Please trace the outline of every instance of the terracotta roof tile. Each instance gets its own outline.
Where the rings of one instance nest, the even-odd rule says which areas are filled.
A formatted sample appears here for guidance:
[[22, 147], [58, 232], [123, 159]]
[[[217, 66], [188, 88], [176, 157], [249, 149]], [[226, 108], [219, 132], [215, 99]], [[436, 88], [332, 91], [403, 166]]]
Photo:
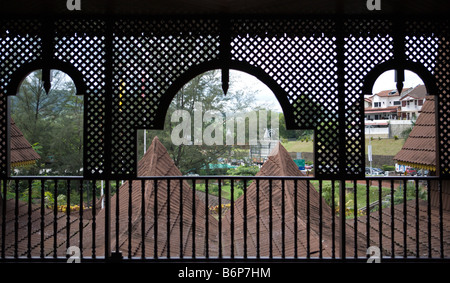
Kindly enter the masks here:
[[[168, 254], [173, 257], [177, 257], [181, 254], [188, 257], [192, 256], [192, 237], [195, 232], [196, 244], [196, 256], [205, 256], [205, 220], [209, 226], [209, 251], [211, 256], [217, 255], [217, 221], [208, 213], [205, 219], [205, 204], [195, 195], [193, 199], [193, 191], [187, 182], [175, 180], [170, 181], [170, 190], [167, 180], [158, 180], [156, 187], [154, 180], [146, 180], [144, 188], [145, 216], [144, 226], [145, 230], [145, 257], [154, 257], [155, 231], [155, 193], [157, 197], [157, 212], [156, 216], [157, 224], [157, 257], [164, 257]], [[129, 243], [131, 240], [131, 256], [141, 256], [143, 243], [142, 238], [142, 204], [141, 180], [131, 181], [131, 201], [130, 197], [130, 182], [125, 182], [119, 189], [119, 193], [114, 195], [111, 200], [112, 223], [115, 223], [115, 217], [117, 195], [119, 199], [119, 247], [124, 256], [128, 256]], [[156, 136], [144, 156], [138, 163], [138, 176], [181, 176], [181, 173], [158, 138]], [[97, 217], [97, 245], [104, 242], [104, 225], [105, 211], [101, 210]], [[111, 229], [112, 240], [111, 247], [115, 251], [116, 243], [116, 227], [112, 224]], [[195, 204], [195, 225], [192, 224], [194, 204]], [[100, 246], [97, 250], [102, 254], [104, 247]], [[131, 208], [131, 220], [130, 227], [128, 221]], [[171, 206], [170, 211], [167, 215], [167, 205]], [[180, 238], [183, 247], [180, 252]], [[182, 228], [182, 236], [180, 232], [180, 223]], [[166, 224], [169, 219], [169, 228]]]
[[[384, 90], [379, 92], [373, 95], [376, 95], [380, 97], [390, 97], [399, 96], [398, 91], [395, 89], [391, 89], [393, 90]], [[411, 90], [413, 89], [411, 88], [403, 88], [402, 90], [402, 94]], [[396, 92], [393, 94], [388, 94], [392, 92]]]
[[427, 96], [420, 115], [418, 117], [414, 126], [401, 150], [398, 152], [394, 158], [397, 162], [418, 168], [433, 169], [436, 164], [436, 153], [435, 149], [436, 145], [435, 114], [435, 101], [434, 96]]
[[[439, 208], [435, 206], [431, 206], [430, 212], [431, 218], [431, 234], [428, 233], [428, 206], [427, 201], [419, 200], [419, 205], [416, 207], [416, 200], [407, 201], [406, 212], [404, 212], [404, 204], [402, 203], [394, 206], [394, 215], [391, 214], [391, 207], [387, 207], [382, 210], [381, 221], [381, 232], [380, 229], [380, 211], [371, 212], [369, 219], [370, 233], [370, 241], [369, 245], [373, 246], [382, 247], [381, 253], [384, 258], [392, 255], [392, 242], [394, 242], [394, 256], [403, 256], [406, 249], [406, 256], [417, 256], [417, 250], [420, 257], [428, 257], [428, 240], [431, 236], [431, 257], [440, 257], [439, 220]], [[443, 210], [443, 237], [444, 257], [448, 257], [450, 253], [450, 216], [450, 210]], [[361, 216], [357, 218], [358, 226], [357, 225], [358, 233], [361, 237], [366, 238], [367, 234], [367, 216]], [[418, 210], [419, 216], [419, 227], [416, 226], [416, 214]], [[354, 220], [347, 220], [347, 224], [354, 227]], [[379, 237], [380, 231], [382, 234], [382, 243], [380, 246]], [[406, 214], [406, 232], [405, 229], [404, 213]], [[404, 238], [406, 234], [406, 248], [404, 243]], [[394, 237], [392, 237], [392, 227], [394, 230]], [[417, 238], [417, 227], [419, 234]], [[392, 225], [392, 216], [393, 220], [394, 225]]]
[[12, 166], [19, 165], [22, 163], [34, 162], [33, 161], [40, 159], [40, 155], [34, 151], [31, 145], [25, 138], [20, 130], [17, 126], [11, 117], [11, 125], [10, 129], [11, 137], [10, 146], [11, 144], [10, 161]]
[[427, 96], [428, 94], [425, 85], [418, 85], [415, 87], [410, 91], [406, 94], [401, 96], [403, 97], [399, 100], [402, 100], [408, 96], [412, 97], [413, 98], [423, 98]]
[[[53, 209], [44, 208], [44, 231], [41, 230], [41, 206], [36, 204], [32, 204], [29, 210], [28, 203], [19, 200], [17, 208], [17, 219], [16, 216], [16, 206], [14, 198], [6, 201], [5, 244], [6, 242], [5, 252], [5, 256], [9, 257], [13, 257], [17, 247], [17, 256], [22, 257], [27, 256], [28, 250], [28, 241], [30, 240], [30, 252], [31, 256], [36, 257], [40, 256], [42, 247], [44, 257], [53, 256], [54, 250], [54, 233], [55, 217]], [[69, 236], [71, 245], [79, 245], [80, 218], [78, 212], [72, 212], [68, 221], [66, 213], [58, 211], [56, 218], [56, 225], [57, 229], [56, 238], [57, 245], [56, 254], [59, 257], [65, 257], [67, 249], [67, 233]], [[82, 225], [84, 230], [90, 224], [89, 217], [83, 217], [83, 221]], [[41, 245], [41, 237], [43, 231], [44, 245]], [[29, 240], [28, 233], [32, 234]], [[16, 231], [16, 221], [18, 229]], [[31, 227], [29, 232], [28, 225]], [[0, 233], [2, 228], [0, 225]], [[83, 211], [88, 214], [88, 211]]]
[[[319, 256], [320, 250], [320, 242], [322, 245], [322, 256], [327, 257], [332, 257], [332, 213], [330, 208], [320, 196], [313, 185], [309, 183], [309, 220], [307, 215], [307, 198], [308, 185], [306, 180], [298, 180], [297, 185], [297, 209], [295, 209], [295, 184], [293, 180], [285, 180], [284, 206], [285, 220], [285, 257], [294, 257], [295, 229], [295, 219], [297, 219], [298, 245], [298, 257], [307, 257], [307, 246], [310, 245], [310, 256]], [[272, 214], [273, 233], [272, 237], [273, 257], [282, 257], [282, 220], [283, 216], [282, 181], [272, 181], [272, 207], [269, 206], [270, 200], [270, 189], [268, 180], [259, 180], [259, 203], [257, 197], [257, 184], [255, 180], [247, 189], [247, 235], [248, 255], [256, 256], [257, 245], [257, 209], [259, 205], [260, 215], [259, 219], [260, 225], [260, 253], [262, 257], [269, 256], [270, 248], [270, 210]], [[303, 176], [285, 148], [279, 143], [267, 161], [262, 166], [257, 176]], [[235, 230], [234, 249], [237, 256], [244, 256], [244, 238], [243, 234], [244, 220], [244, 198], [240, 197], [235, 204], [234, 226]], [[229, 235], [232, 223], [230, 209], [224, 217], [225, 235]], [[348, 235], [347, 239], [348, 243], [347, 251], [353, 253], [352, 245], [354, 241], [352, 229], [348, 226], [347, 231]], [[338, 254], [338, 229], [339, 217], [335, 216], [336, 249], [334, 253]], [[228, 240], [225, 244], [224, 251], [229, 254], [231, 244]], [[310, 227], [309, 234], [311, 240], [307, 243], [307, 225], [308, 219]], [[319, 218], [320, 213], [323, 219]], [[322, 235], [318, 234], [322, 230]], [[362, 243], [358, 247], [362, 247]]]

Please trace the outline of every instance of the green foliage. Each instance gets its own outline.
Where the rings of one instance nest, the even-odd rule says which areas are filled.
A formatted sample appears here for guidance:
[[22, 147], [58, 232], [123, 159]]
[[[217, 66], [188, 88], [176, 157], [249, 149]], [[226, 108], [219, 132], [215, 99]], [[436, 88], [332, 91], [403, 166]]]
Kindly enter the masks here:
[[[392, 199], [392, 195], [390, 194], [386, 195], [385, 199], [388, 203], [392, 204], [392, 201], [394, 205], [403, 203], [405, 199], [404, 191], [404, 187], [403, 184], [395, 190], [393, 196], [393, 200]], [[406, 201], [411, 200], [416, 198], [416, 188], [414, 184], [410, 184], [408, 183], [406, 187]], [[418, 195], [420, 200], [427, 200], [427, 194], [426, 190], [419, 188]]]
[[312, 139], [314, 132], [313, 130], [287, 130], [286, 127], [286, 123], [285, 118], [283, 113], [279, 113], [279, 135], [283, 143], [285, 143], [289, 140], [293, 140], [294, 139], [300, 141], [305, 141], [307, 142]]
[[409, 135], [411, 132], [416, 123], [416, 120], [414, 118], [410, 121], [412, 122], [411, 127], [408, 128], [402, 131], [401, 136], [402, 137], [406, 140], [409, 136]]
[[[243, 112], [251, 110], [255, 110], [252, 106], [254, 99], [254, 93], [249, 92], [235, 91], [232, 87], [234, 81], [230, 80], [230, 89], [224, 97], [219, 71], [215, 70], [201, 74], [182, 87], [170, 104], [165, 121], [164, 130], [151, 130], [147, 131], [147, 147], [156, 135], [165, 147], [177, 166], [183, 174], [194, 173], [207, 175], [216, 174], [217, 172], [209, 168], [208, 163], [216, 164], [219, 157], [230, 159], [240, 159], [248, 156], [248, 152], [242, 153], [242, 146], [218, 145], [207, 145], [204, 143], [201, 145], [174, 145], [171, 138], [172, 131], [179, 123], [171, 121], [172, 114], [177, 110], [186, 110], [194, 120], [194, 102], [202, 102], [202, 116], [207, 111], [217, 111], [222, 114], [227, 114], [223, 118], [222, 124], [223, 136], [226, 137], [226, 118], [230, 118], [233, 113]], [[143, 156], [143, 132], [138, 133], [138, 160]], [[208, 123], [203, 120], [202, 127], [202, 133], [212, 123], [221, 122], [214, 119]], [[191, 137], [191, 141], [194, 141], [194, 122], [192, 119]], [[246, 128], [246, 137], [248, 137], [248, 125]], [[237, 126], [235, 128], [234, 136], [236, 137]]]
[[[332, 184], [331, 182], [324, 182], [322, 186], [322, 196], [325, 202], [331, 207], [333, 203], [333, 199]], [[335, 186], [334, 199], [335, 206], [338, 206], [339, 202], [339, 184], [336, 180], [335, 182]]]
[[19, 128], [23, 133], [26, 139], [32, 144], [33, 148], [41, 157], [36, 166], [21, 170], [23, 175], [39, 175], [42, 168], [51, 169], [48, 174], [65, 175], [80, 175], [82, 166], [83, 139], [83, 98], [75, 95], [75, 87], [72, 81], [63, 73], [52, 69], [52, 87], [47, 95], [44, 90], [41, 78], [41, 70], [30, 73], [24, 80], [16, 96], [11, 99], [11, 114]]
[[391, 165], [382, 165], [382, 170], [387, 171], [395, 171], [395, 166]]
[[[231, 185], [229, 184], [222, 184], [221, 189], [222, 189], [221, 196], [222, 198], [226, 199], [231, 200]], [[219, 196], [219, 188], [218, 184], [210, 184], [212, 183], [208, 184], [208, 193], [215, 196]], [[234, 189], [234, 200], [236, 200], [241, 196], [244, 194], [243, 189], [238, 187], [235, 184]], [[195, 189], [201, 191], [205, 192], [206, 191], [205, 184], [197, 184]]]
[[242, 165], [235, 168], [228, 169], [227, 174], [227, 175], [236, 176], [254, 176], [259, 172], [259, 168], [258, 166], [254, 166]]

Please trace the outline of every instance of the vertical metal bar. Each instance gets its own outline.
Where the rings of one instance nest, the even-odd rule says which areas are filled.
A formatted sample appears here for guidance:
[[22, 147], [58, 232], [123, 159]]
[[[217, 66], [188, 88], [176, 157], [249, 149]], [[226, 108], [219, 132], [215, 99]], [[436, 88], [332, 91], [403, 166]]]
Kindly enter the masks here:
[[230, 226], [231, 234], [231, 249], [230, 254], [231, 252], [231, 258], [234, 258], [234, 218], [234, 179], [231, 179], [231, 187], [230, 191], [231, 197], [231, 228]]
[[170, 258], [170, 237], [171, 233], [170, 224], [170, 179], [167, 179], [167, 199], [166, 212], [167, 216], [166, 227], [166, 236], [167, 236], [166, 240], [167, 244], [166, 243], [167, 251], [167, 258]]
[[294, 179], [294, 258], [297, 259], [298, 257], [298, 212], [298, 184], [297, 179]]
[[58, 207], [57, 201], [58, 193], [58, 181], [56, 178], [54, 181], [54, 192], [53, 215], [54, 213], [53, 222], [53, 258], [57, 258], [57, 232], [58, 227], [57, 223]]
[[395, 256], [395, 246], [394, 235], [395, 231], [394, 213], [394, 205], [395, 207], [394, 200], [394, 182], [395, 181], [391, 180], [391, 220], [391, 257], [394, 258]]
[[146, 208], [145, 199], [145, 179], [142, 179], [141, 182], [141, 252], [142, 250], [141, 258], [144, 259], [145, 259], [145, 212]]
[[205, 254], [206, 258], [209, 258], [209, 220], [208, 222], [209, 216], [208, 218], [209, 214], [209, 184], [208, 179], [205, 179], [205, 223]]
[[119, 234], [120, 224], [119, 220], [120, 214], [120, 207], [119, 203], [120, 203], [119, 180], [116, 180], [116, 190], [115, 197], [116, 197], [115, 212], [115, 252], [118, 253], [120, 248], [119, 245]]
[[336, 214], [335, 209], [336, 211], [335, 202], [335, 181], [333, 180], [331, 180], [332, 194], [332, 198], [331, 196], [332, 202], [332, 212], [331, 210], [332, 216], [332, 224], [331, 222], [332, 228], [331, 226], [332, 232], [332, 258], [334, 259], [336, 258], [335, 249], [336, 249], [335, 244], [336, 233], [335, 232], [335, 220]]
[[6, 201], [7, 183], [7, 179], [3, 179], [3, 187], [2, 185], [3, 191], [3, 197], [1, 198], [2, 204], [2, 233], [1, 252], [1, 258], [4, 259], [6, 255], [5, 253], [6, 245], [6, 206], [7, 202]]
[[[366, 220], [366, 246], [367, 248], [371, 246], [370, 241], [370, 191], [369, 180], [366, 179]], [[369, 255], [366, 256], [369, 257]]]
[[205, 182], [205, 204], [206, 202], [205, 209], [205, 228], [206, 232], [205, 237], [205, 254], [206, 258], [209, 258], [209, 179], [206, 179]]
[[218, 233], [219, 239], [219, 259], [222, 259], [223, 256], [222, 251], [222, 188], [221, 183], [222, 183], [221, 179], [218, 179], [218, 187], [219, 185], [218, 194], [219, 199], [218, 197], [219, 207], [218, 205], [219, 221]]
[[431, 241], [431, 226], [432, 228], [431, 221], [431, 184], [429, 178], [427, 181], [427, 211], [428, 231], [428, 257], [430, 258], [432, 257], [431, 250], [432, 252]]
[[27, 230], [28, 234], [27, 241], [28, 239], [27, 246], [27, 257], [30, 258], [31, 258], [31, 230], [32, 228], [31, 223], [32, 203], [32, 181], [30, 178], [28, 181], [28, 209]]
[[[342, 19], [338, 19], [336, 22], [336, 48], [337, 76], [338, 106], [339, 144], [340, 155], [339, 161], [340, 175], [345, 177], [346, 159], [346, 135], [345, 119], [346, 115], [345, 110], [346, 106], [345, 81], [345, 44], [344, 23]], [[340, 243], [339, 242], [340, 250], [340, 257], [342, 260], [346, 258], [345, 224], [345, 180], [340, 180], [339, 189], [339, 221]], [[363, 149], [364, 147], [364, 127], [362, 127], [363, 131], [360, 139]], [[362, 118], [364, 113], [362, 110], [361, 116]]]
[[256, 256], [258, 260], [260, 257], [260, 179], [256, 179], [256, 230], [257, 248], [257, 252]]
[[111, 196], [111, 187], [110, 180], [105, 180], [104, 202], [105, 216], [105, 248], [105, 255], [104, 255], [106, 260], [109, 260], [111, 255]]
[[79, 207], [80, 205], [79, 212], [79, 243], [80, 255], [80, 259], [84, 258], [83, 257], [83, 184], [83, 180], [80, 180], [79, 192], [80, 194], [80, 200]]
[[244, 184], [243, 188], [244, 192], [244, 204], [243, 208], [244, 220], [244, 228], [243, 226], [244, 232], [243, 230], [244, 236], [244, 258], [246, 259], [248, 255], [247, 254], [247, 214], [247, 181], [248, 180], [244, 179]]
[[281, 209], [282, 217], [281, 227], [282, 239], [282, 257], [284, 260], [285, 256], [285, 179], [282, 179], [281, 182], [282, 187], [281, 188], [281, 195], [282, 205]]
[[439, 204], [439, 224], [440, 244], [440, 258], [443, 259], [444, 257], [444, 247], [443, 228], [443, 206], [442, 183], [442, 179], [439, 179], [438, 184]]
[[340, 243], [340, 257], [343, 261], [346, 257], [346, 239], [345, 241], [346, 236], [345, 225], [346, 225], [345, 216], [345, 180], [340, 180], [339, 187], [339, 221]]
[[153, 213], [154, 219], [154, 259], [157, 259], [158, 257], [158, 179], [154, 179], [154, 209]]
[[67, 189], [66, 190], [66, 251], [70, 246], [70, 206], [71, 184], [70, 179], [67, 179], [66, 182]]
[[319, 257], [321, 260], [323, 256], [322, 247], [323, 230], [322, 225], [323, 220], [322, 209], [322, 191], [323, 189], [322, 184], [322, 180], [319, 180], [319, 199], [318, 197], [319, 205], [318, 203], [319, 207]]
[[306, 180], [306, 224], [306, 247], [307, 259], [311, 258], [310, 257], [310, 181], [308, 180]]
[[192, 258], [196, 259], [196, 247], [195, 243], [196, 225], [196, 200], [195, 196], [196, 192], [195, 193], [196, 187], [196, 178], [192, 179], [193, 186], [192, 193]]
[[96, 257], [96, 212], [97, 214], [96, 207], [97, 201], [96, 182], [94, 179], [92, 182], [92, 258], [95, 259]]
[[404, 188], [403, 193], [403, 249], [404, 247], [403, 253], [403, 257], [406, 258], [407, 256], [407, 181], [405, 178], [403, 181]]
[[18, 258], [18, 235], [19, 225], [18, 221], [19, 213], [19, 200], [18, 179], [16, 179], [15, 182], [15, 205], [14, 212], [15, 216], [14, 220], [15, 234], [14, 253], [14, 258]]
[[128, 213], [128, 258], [131, 259], [132, 255], [131, 251], [132, 249], [132, 205], [132, 188], [133, 184], [132, 180], [128, 180], [129, 194]]
[[[379, 246], [381, 252], [383, 250], [382, 237], [382, 227], [383, 229], [382, 216], [383, 212], [382, 205], [382, 183], [380, 179], [378, 182], [378, 186], [379, 208], [378, 213], [379, 211], [379, 226], [378, 231], [379, 229], [379, 236], [378, 234], [379, 240]], [[382, 258], [382, 253], [380, 253], [380, 261]]]
[[180, 186], [180, 200], [179, 198], [180, 206], [179, 210], [180, 218], [180, 240], [179, 245], [180, 255], [179, 255], [181, 259], [182, 259], [184, 255], [183, 252], [183, 179], [181, 179], [179, 180]]
[[419, 180], [416, 180], [415, 183], [415, 196], [416, 198], [415, 203], [416, 209], [415, 207], [416, 219], [416, 223], [415, 221], [416, 229], [416, 258], [419, 258], [420, 254], [419, 256]]
[[40, 258], [43, 259], [45, 255], [44, 254], [44, 243], [45, 237], [44, 239], [45, 233], [44, 229], [45, 227], [45, 180], [43, 179], [41, 179], [41, 195], [40, 214], [41, 217], [40, 222], [40, 228], [41, 232], [40, 243]]
[[104, 66], [105, 72], [105, 112], [103, 116], [105, 125], [104, 126], [105, 131], [104, 132], [104, 170], [107, 177], [104, 196], [105, 222], [105, 259], [109, 261], [111, 254], [111, 204], [110, 200], [111, 194], [111, 188], [110, 179], [113, 174], [112, 165], [112, 135], [113, 131], [112, 120], [112, 100], [114, 91], [113, 82], [114, 81], [113, 74], [113, 63], [114, 43], [113, 28], [114, 22], [110, 18], [105, 21], [105, 53], [104, 57], [105, 62]]
[[272, 179], [269, 179], [269, 258], [273, 259], [273, 217], [272, 212], [273, 208], [272, 199], [273, 199], [272, 192], [273, 191], [272, 186]]
[[357, 181], [355, 180], [353, 180], [353, 184], [354, 200], [354, 258], [356, 258], [358, 257], [357, 252], [357, 244], [358, 230], [357, 226], [358, 222], [358, 218], [357, 211], [358, 213], [357, 200]]

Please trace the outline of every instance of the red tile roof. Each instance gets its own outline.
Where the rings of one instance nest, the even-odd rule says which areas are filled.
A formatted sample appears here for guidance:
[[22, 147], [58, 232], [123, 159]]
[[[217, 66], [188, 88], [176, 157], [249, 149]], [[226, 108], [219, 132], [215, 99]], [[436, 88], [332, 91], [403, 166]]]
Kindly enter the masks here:
[[[431, 222], [428, 221], [428, 206], [427, 201], [421, 200], [418, 201], [418, 206], [416, 206], [416, 200], [411, 200], [406, 202], [406, 211], [404, 211], [404, 203], [394, 205], [394, 214], [391, 213], [392, 209], [390, 206], [382, 209], [381, 216], [379, 210], [369, 214], [370, 240], [369, 246], [382, 247], [381, 254], [384, 257], [390, 257], [393, 251], [395, 256], [403, 256], [405, 251], [407, 256], [417, 256], [417, 252], [420, 257], [428, 257], [428, 250], [431, 249], [431, 256], [437, 258], [441, 256], [440, 252], [439, 223], [440, 222], [439, 209], [437, 206], [431, 206], [429, 211]], [[450, 210], [443, 210], [443, 238], [444, 258], [450, 255]], [[357, 217], [357, 227], [358, 233], [362, 238], [366, 239], [367, 235], [367, 215]], [[350, 219], [346, 221], [349, 226], [354, 227], [354, 220]], [[431, 248], [428, 244], [429, 236], [431, 240]], [[406, 234], [406, 247], [403, 243]], [[382, 236], [380, 245], [380, 232]], [[427, 231], [431, 228], [431, 234]], [[418, 212], [419, 218], [415, 217]], [[392, 236], [392, 230], [394, 230], [394, 234]], [[394, 249], [392, 252], [392, 243]], [[416, 223], [420, 224], [417, 227]]]
[[365, 114], [382, 113], [396, 113], [400, 107], [398, 106], [392, 106], [388, 107], [383, 107], [385, 108], [378, 107], [372, 108], [374, 107], [369, 107], [364, 109], [365, 113]]
[[40, 159], [40, 155], [34, 151], [30, 143], [26, 139], [23, 134], [17, 126], [11, 117], [11, 125], [10, 129], [11, 137], [10, 146], [11, 144], [10, 160], [11, 166], [14, 167], [30, 164], [34, 163], [36, 160]]
[[428, 94], [425, 85], [418, 85], [401, 98], [400, 100], [402, 100], [407, 97], [409, 96], [412, 98], [418, 99], [419, 98], [425, 98]]
[[[380, 97], [390, 97], [399, 96], [398, 91], [395, 89], [391, 89], [393, 90], [384, 90], [379, 92], [373, 95], [376, 95]], [[413, 88], [403, 88], [402, 90], [402, 94], [406, 92], [411, 90]], [[394, 92], [396, 93], [391, 94], [389, 93]]]
[[[170, 190], [167, 180], [158, 180], [156, 186], [153, 180], [145, 180], [144, 195], [142, 195], [141, 187], [142, 183], [139, 179], [131, 182], [132, 192], [130, 200], [130, 182], [125, 182], [119, 189], [119, 193], [114, 195], [111, 200], [112, 223], [115, 223], [117, 196], [119, 200], [119, 248], [127, 257], [128, 245], [131, 240], [131, 256], [141, 256], [143, 243], [145, 245], [145, 257], [154, 257], [155, 234], [155, 218], [157, 222], [157, 257], [164, 257], [168, 254], [173, 257], [177, 257], [181, 254], [188, 257], [192, 256], [192, 238], [194, 233], [196, 240], [195, 244], [196, 256], [205, 256], [205, 238], [206, 232], [205, 221], [209, 223], [209, 251], [211, 256], [217, 255], [217, 221], [208, 213], [205, 219], [205, 204], [196, 195], [193, 199], [193, 191], [187, 182], [175, 180], [170, 181]], [[155, 137], [146, 153], [138, 164], [138, 176], [181, 176], [181, 173], [158, 138]], [[97, 217], [97, 239], [98, 251], [103, 254], [104, 246], [104, 228], [105, 210], [101, 210]], [[111, 224], [112, 250], [116, 247], [116, 226]], [[145, 208], [144, 235], [142, 235], [142, 197], [144, 198]], [[192, 224], [194, 204], [195, 202], [195, 225]], [[155, 217], [155, 193], [157, 197], [157, 213]], [[131, 210], [131, 222], [129, 227], [129, 214]], [[167, 205], [170, 205], [170, 211], [167, 215]], [[180, 239], [182, 243], [182, 248], [180, 251]], [[180, 232], [180, 224], [182, 229], [182, 236]], [[169, 227], [166, 226], [169, 219]]]
[[435, 171], [436, 159], [436, 139], [435, 116], [435, 101], [434, 96], [427, 96], [425, 102], [422, 107], [420, 115], [419, 115], [413, 128], [401, 150], [398, 152], [394, 158], [398, 163], [421, 169], [425, 169]]
[[[283, 208], [285, 216], [285, 257], [294, 257], [295, 230], [297, 230], [298, 257], [307, 257], [307, 246], [310, 246], [309, 256], [319, 256], [321, 247], [323, 257], [332, 257], [332, 211], [311, 183], [309, 183], [309, 219], [307, 212], [307, 199], [308, 185], [306, 180], [298, 180], [297, 185], [297, 210], [295, 206], [295, 184], [293, 180], [285, 180], [284, 206], [283, 206], [282, 181], [272, 181], [272, 207], [269, 206], [270, 200], [269, 180], [259, 180], [259, 202], [257, 198], [257, 184], [255, 180], [247, 189], [247, 242], [249, 255], [256, 255], [257, 243], [257, 209], [259, 205], [260, 215], [259, 219], [260, 225], [260, 256], [265, 257], [269, 256], [270, 248], [270, 212], [272, 212], [272, 220], [273, 230], [272, 237], [273, 257], [282, 257], [282, 243], [283, 238], [282, 229]], [[261, 169], [257, 176], [304, 176], [294, 162], [285, 148], [279, 143]], [[243, 234], [244, 220], [244, 198], [240, 197], [235, 204], [234, 225], [235, 229], [234, 250], [237, 256], [244, 256], [244, 238]], [[354, 241], [352, 229], [348, 226], [347, 251], [353, 254], [353, 245]], [[223, 235], [230, 235], [231, 213], [229, 209], [224, 219], [224, 227], [228, 227]], [[336, 236], [335, 240], [336, 248], [335, 252], [338, 256], [338, 245], [339, 217], [335, 217], [335, 230]], [[310, 226], [309, 234], [311, 239], [307, 243], [307, 225], [308, 221]], [[224, 251], [229, 253], [231, 243], [227, 241]], [[295, 218], [298, 222], [295, 228]]]

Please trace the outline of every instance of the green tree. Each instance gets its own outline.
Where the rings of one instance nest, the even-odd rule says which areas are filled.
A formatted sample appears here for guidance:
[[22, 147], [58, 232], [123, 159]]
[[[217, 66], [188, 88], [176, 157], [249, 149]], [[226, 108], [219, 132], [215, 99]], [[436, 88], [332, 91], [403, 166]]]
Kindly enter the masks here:
[[[176, 145], [172, 142], [171, 137], [172, 130], [180, 123], [175, 122], [171, 122], [171, 117], [175, 110], [187, 110], [189, 114], [194, 120], [194, 105], [197, 101], [202, 103], [202, 118], [206, 111], [217, 111], [223, 117], [219, 121], [213, 120], [209, 122], [203, 121], [202, 126], [202, 133], [204, 133], [206, 128], [213, 123], [222, 122], [223, 136], [226, 137], [226, 118], [231, 116], [230, 113], [252, 109], [251, 104], [254, 100], [252, 93], [244, 93], [240, 91], [229, 91], [226, 97], [223, 93], [220, 76], [220, 71], [215, 70], [201, 74], [182, 87], [173, 100], [169, 107], [165, 121], [165, 125], [164, 130], [152, 131], [147, 131], [147, 147], [154, 136], [157, 136], [167, 149], [171, 157], [183, 174], [192, 173], [199, 173], [202, 167], [209, 169], [208, 163], [217, 163], [218, 157], [230, 157], [235, 155], [234, 152], [242, 147], [226, 145], [206, 145], [203, 141], [202, 145], [185, 145], [187, 144]], [[138, 137], [138, 157], [142, 157], [143, 140], [142, 133]], [[194, 121], [192, 120], [191, 135], [191, 141], [194, 142]], [[231, 79], [230, 86], [234, 83]], [[235, 135], [237, 130], [235, 126]]]
[[51, 169], [52, 173], [60, 175], [78, 175], [82, 166], [82, 146], [83, 106], [82, 97], [75, 96], [75, 86], [68, 76], [62, 72], [55, 70], [51, 70], [51, 87], [48, 93], [46, 93], [43, 86], [41, 69], [29, 74], [22, 83], [17, 94], [11, 101], [11, 115], [27, 140], [36, 147], [39, 148], [41, 159], [37, 162], [37, 166], [24, 170], [24, 174], [38, 175], [41, 168]]
[[296, 139], [294, 140], [312, 139], [313, 135], [313, 130], [287, 130], [286, 127], [286, 123], [285, 118], [283, 113], [279, 113], [279, 134], [281, 139], [284, 140], [289, 140]]

